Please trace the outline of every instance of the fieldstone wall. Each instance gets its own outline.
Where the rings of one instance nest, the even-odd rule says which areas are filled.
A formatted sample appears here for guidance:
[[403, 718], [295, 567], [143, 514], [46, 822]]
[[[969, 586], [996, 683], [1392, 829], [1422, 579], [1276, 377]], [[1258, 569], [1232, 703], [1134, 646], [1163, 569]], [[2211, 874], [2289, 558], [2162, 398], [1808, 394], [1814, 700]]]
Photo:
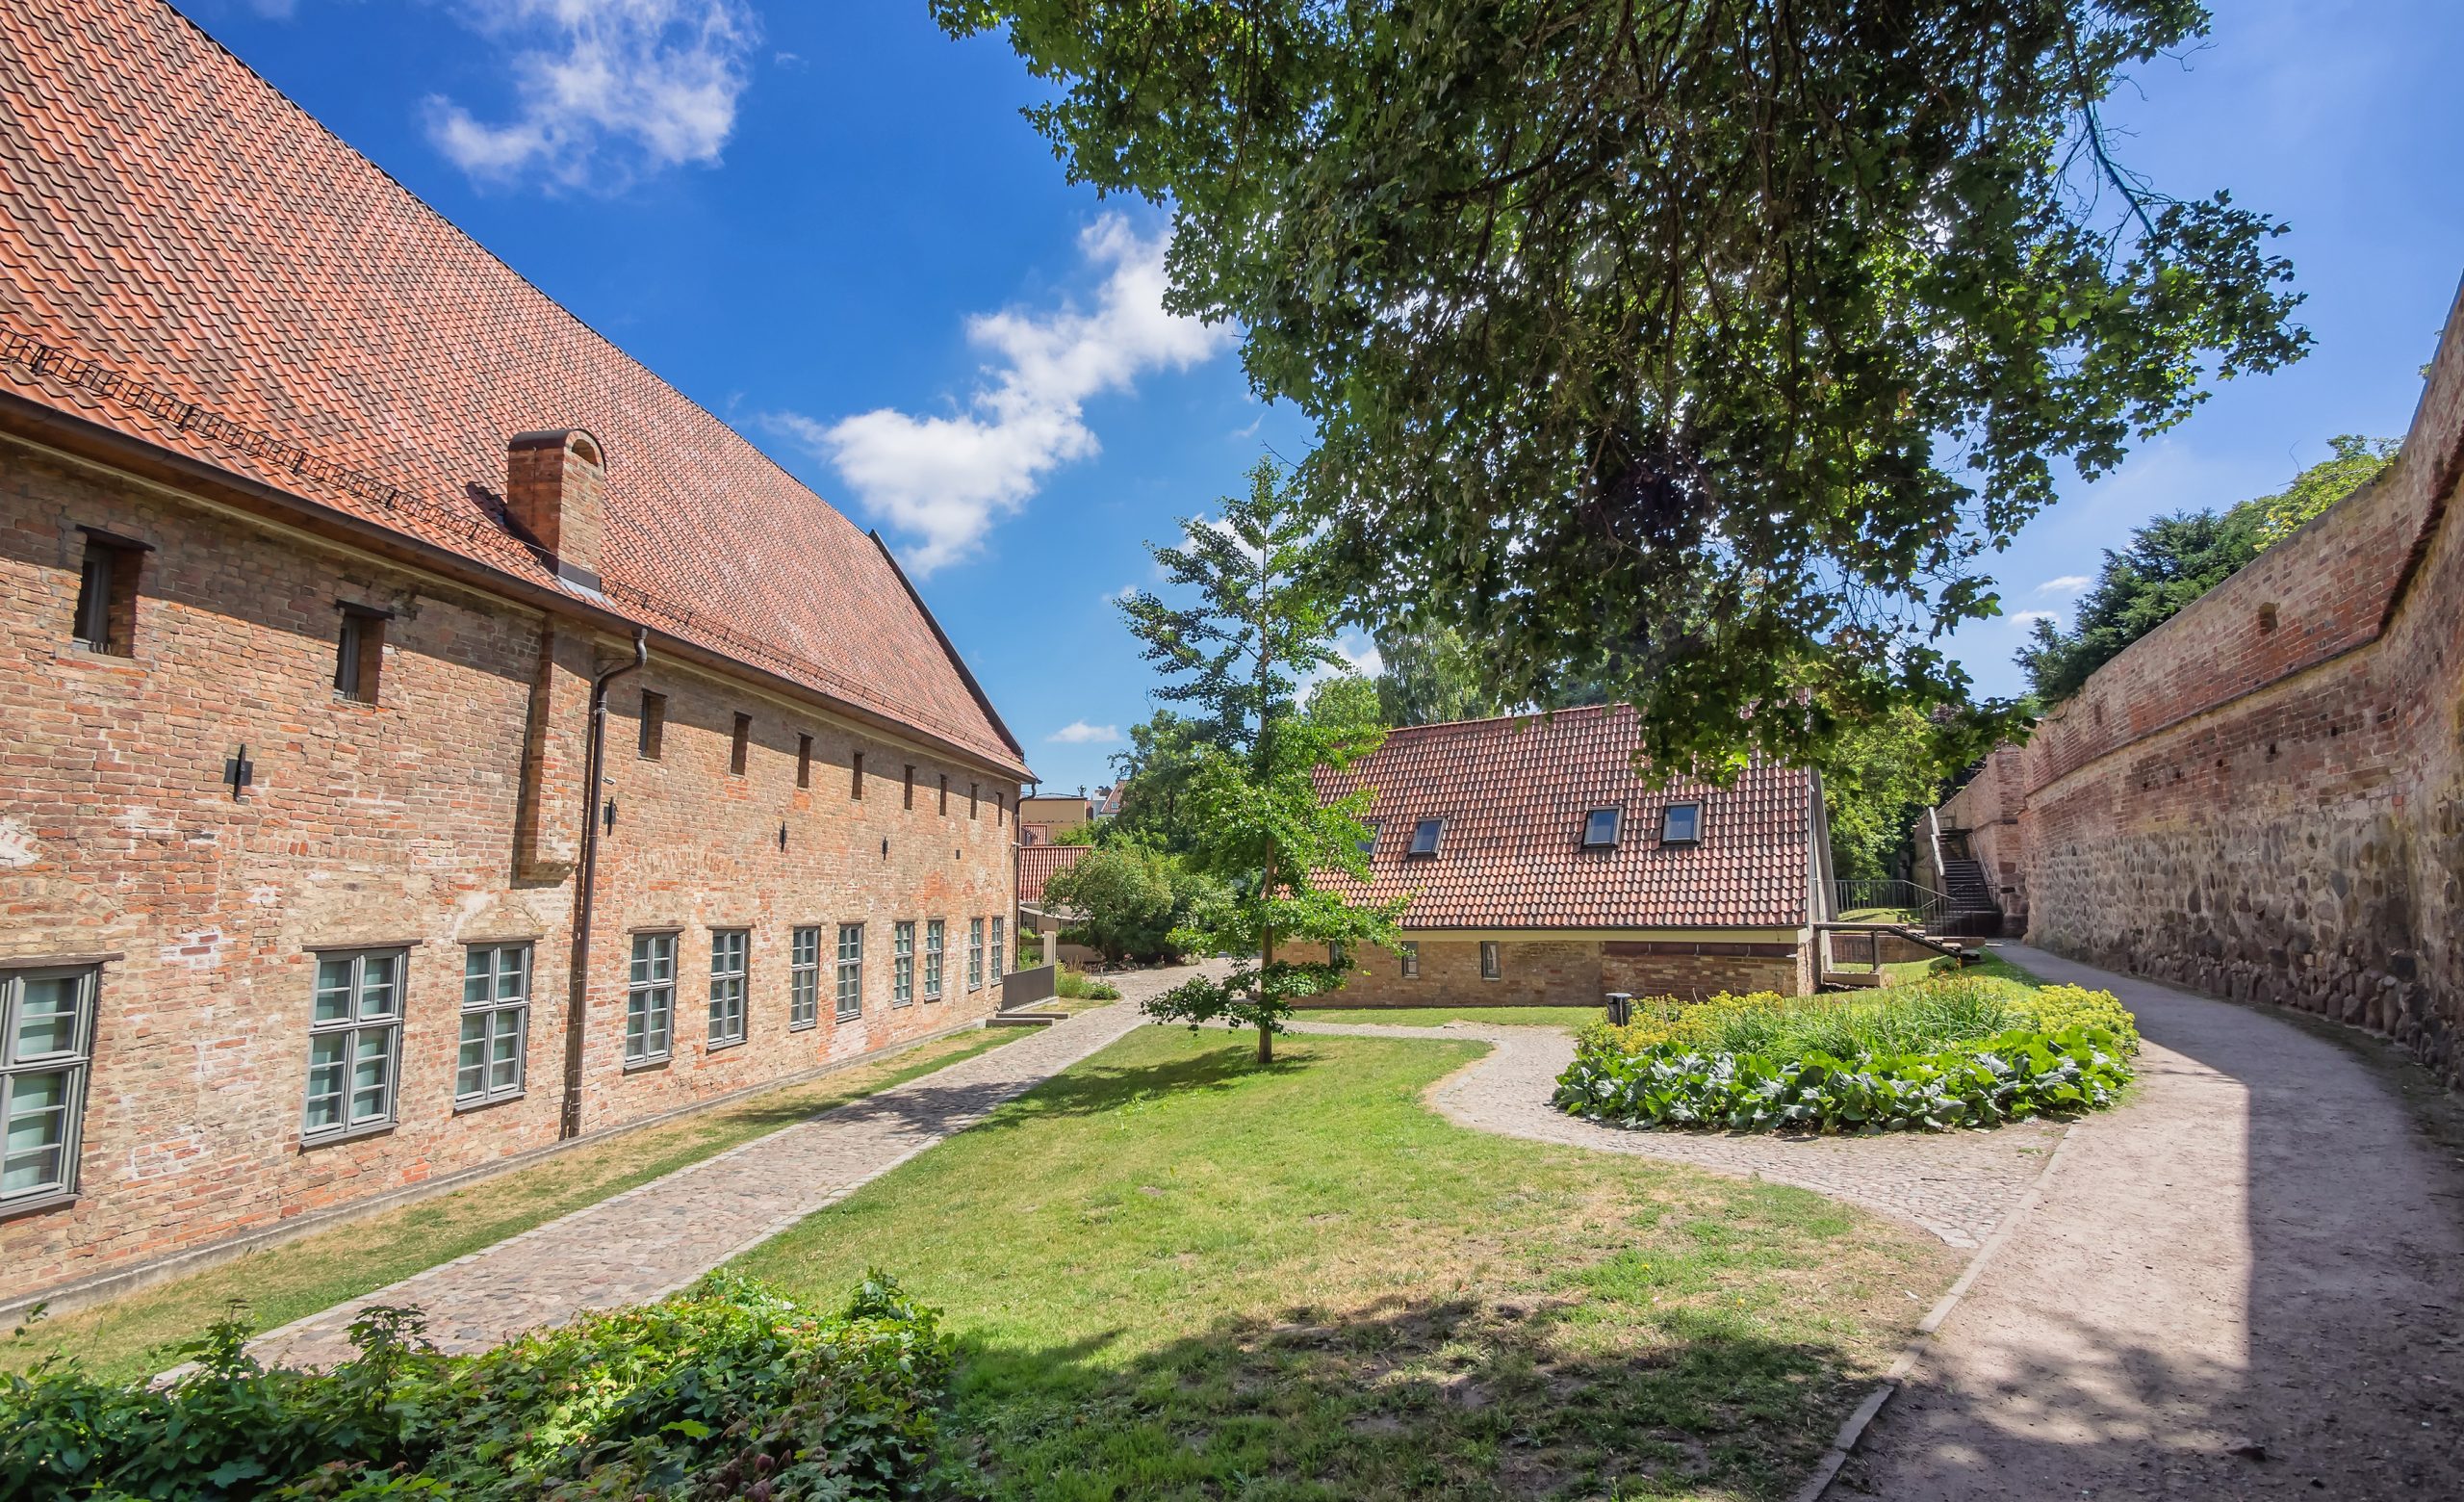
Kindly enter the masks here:
[[2330, 510], [2106, 665], [2011, 756], [2019, 775], [2014, 841], [2031, 942], [2071, 956], [2222, 995], [2298, 1007], [2393, 1037], [2454, 1084], [2464, 1077], [2464, 529], [2453, 503], [2464, 456], [2464, 316], [2451, 316], [2401, 455], [2374, 484]]

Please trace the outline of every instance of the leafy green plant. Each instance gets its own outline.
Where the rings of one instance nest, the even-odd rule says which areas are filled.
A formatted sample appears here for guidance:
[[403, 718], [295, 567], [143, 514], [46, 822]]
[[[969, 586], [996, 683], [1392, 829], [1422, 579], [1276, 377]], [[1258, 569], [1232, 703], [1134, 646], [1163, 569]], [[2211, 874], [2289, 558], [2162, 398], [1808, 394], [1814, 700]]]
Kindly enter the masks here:
[[1120, 996], [1119, 989], [1107, 982], [1093, 978], [1065, 965], [1059, 968], [1056, 978], [1056, 990], [1059, 997], [1069, 999], [1117, 1000]]
[[102, 1382], [55, 1358], [0, 1388], [0, 1493], [33, 1500], [145, 1497], [190, 1502], [258, 1496], [283, 1499], [431, 1497], [498, 1502], [545, 1497], [830, 1499], [906, 1496], [929, 1463], [951, 1352], [935, 1316], [879, 1272], [868, 1274], [840, 1316], [822, 1318], [752, 1282], [720, 1274], [655, 1305], [597, 1314], [474, 1357], [446, 1357], [423, 1341], [416, 1311], [372, 1308], [350, 1331], [361, 1355], [324, 1374], [262, 1367], [245, 1350], [246, 1324], [220, 1320], [183, 1351], [194, 1365], [167, 1385]]

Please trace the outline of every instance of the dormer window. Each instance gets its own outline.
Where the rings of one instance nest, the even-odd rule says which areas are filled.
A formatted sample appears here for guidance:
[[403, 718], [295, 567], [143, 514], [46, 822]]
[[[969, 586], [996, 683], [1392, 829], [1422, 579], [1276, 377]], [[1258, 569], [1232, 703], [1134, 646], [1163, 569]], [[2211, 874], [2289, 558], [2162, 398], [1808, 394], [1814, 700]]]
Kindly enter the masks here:
[[1662, 845], [1689, 845], [1701, 842], [1701, 805], [1697, 801], [1669, 804], [1663, 812]]
[[1618, 843], [1623, 811], [1613, 808], [1589, 810], [1584, 822], [1581, 843], [1584, 848], [1613, 848]]
[[1434, 856], [1438, 851], [1444, 820], [1433, 818], [1421, 820], [1416, 824], [1409, 848], [1407, 853], [1412, 856]]
[[1365, 822], [1366, 835], [1358, 843], [1358, 850], [1364, 857], [1373, 855], [1380, 831], [1380, 826], [1376, 821]]

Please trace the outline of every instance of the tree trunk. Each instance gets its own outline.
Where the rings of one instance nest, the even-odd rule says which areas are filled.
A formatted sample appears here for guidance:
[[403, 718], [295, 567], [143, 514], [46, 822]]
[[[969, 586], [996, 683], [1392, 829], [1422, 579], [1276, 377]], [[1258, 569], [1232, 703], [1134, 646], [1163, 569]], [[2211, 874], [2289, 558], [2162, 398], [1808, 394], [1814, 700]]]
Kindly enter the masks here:
[[1256, 1061], [1259, 1065], [1271, 1064], [1271, 1032], [1269, 1023], [1262, 1020], [1257, 1026], [1258, 1036]]

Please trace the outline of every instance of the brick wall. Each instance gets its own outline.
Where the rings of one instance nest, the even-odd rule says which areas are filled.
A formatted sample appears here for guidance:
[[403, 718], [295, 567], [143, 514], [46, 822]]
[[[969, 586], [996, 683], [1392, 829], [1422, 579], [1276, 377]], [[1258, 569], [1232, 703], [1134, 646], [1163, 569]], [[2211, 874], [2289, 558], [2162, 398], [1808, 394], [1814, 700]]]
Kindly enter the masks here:
[[[557, 1139], [589, 672], [629, 656], [629, 643], [591, 639], [502, 601], [0, 448], [0, 711], [11, 727], [0, 799], [0, 962], [114, 954], [103, 966], [75, 1202], [0, 1219], [0, 1298], [116, 1270], [549, 1145]], [[612, 691], [606, 773], [617, 818], [603, 844], [587, 1023], [585, 1127], [613, 1126], [934, 1032], [992, 1010], [993, 989], [964, 989], [965, 920], [1010, 912], [1013, 784], [658, 657]], [[313, 945], [409, 945], [397, 1125], [390, 1131], [302, 1150]], [[533, 945], [526, 1094], [457, 1114], [452, 1094], [465, 944], [485, 937]], [[83, 526], [146, 542], [132, 658], [102, 656], [70, 642]], [[622, 1058], [628, 930], [654, 923], [680, 928], [675, 1053], [664, 1067], [625, 1073]], [[713, 1052], [706, 1042], [710, 928], [751, 929], [747, 1042]], [[945, 999], [889, 1008], [891, 923], [940, 917], [951, 923]], [[388, 609], [378, 704], [351, 704], [332, 690], [338, 599]], [[793, 923], [824, 927], [819, 1025], [788, 1032], [786, 949]], [[829, 967], [839, 921], [867, 925], [865, 1015], [834, 1023]], [[634, 754], [642, 688], [668, 695], [661, 760]], [[235, 801], [222, 771], [244, 743], [256, 781]], [[746, 772], [729, 770], [735, 713], [753, 716]], [[795, 786], [799, 735], [814, 737], [810, 788]], [[862, 750], [869, 775], [864, 800], [850, 798], [849, 759]], [[902, 771], [917, 765], [915, 807], [902, 807]]]
[[2040, 727], [2019, 757], [2024, 804], [2018, 816], [2031, 940], [2061, 952], [2224, 995], [2293, 1005], [2393, 1036], [2454, 1083], [2464, 1077], [2464, 528], [2453, 503], [2464, 456], [2464, 317], [2452, 317], [2400, 457], [2374, 485], [2335, 507], [2114, 660]]
[[[1404, 978], [1398, 954], [1373, 949], [1360, 959], [1343, 990], [1320, 1002], [1336, 1007], [1435, 1006], [1597, 1005], [1608, 991], [1695, 998], [1725, 991], [1779, 990], [1796, 995], [1812, 989], [1801, 949], [1781, 956], [1737, 952], [1782, 946], [1680, 943], [1603, 942], [1595, 940], [1500, 941], [1500, 977], [1482, 979], [1477, 940], [1421, 940], [1418, 977]], [[1288, 945], [1279, 951], [1292, 960], [1322, 960], [1322, 948]]]
[[[1964, 832], [1971, 854], [1978, 862], [2004, 916], [2006, 933], [2025, 933], [2028, 910], [2026, 833], [2020, 815], [2027, 803], [2027, 765], [2022, 747], [2005, 744], [1989, 753], [1982, 769], [1938, 809], [1940, 828]], [[1920, 819], [1916, 838], [1924, 839], [1927, 833]], [[1939, 875], [1920, 875], [1920, 879], [1932, 884]]]

